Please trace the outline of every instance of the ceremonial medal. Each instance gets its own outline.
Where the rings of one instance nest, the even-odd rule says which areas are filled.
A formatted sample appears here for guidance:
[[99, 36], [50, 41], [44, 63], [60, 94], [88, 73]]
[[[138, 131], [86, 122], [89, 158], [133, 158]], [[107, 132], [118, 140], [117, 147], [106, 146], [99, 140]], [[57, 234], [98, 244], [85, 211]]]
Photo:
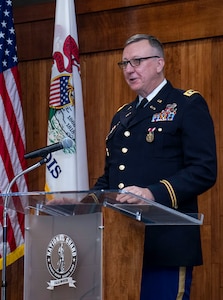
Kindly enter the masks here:
[[150, 143], [154, 141], [154, 132], [156, 128], [155, 126], [154, 128], [150, 128], [149, 127], [148, 132], [146, 136], [146, 141]]

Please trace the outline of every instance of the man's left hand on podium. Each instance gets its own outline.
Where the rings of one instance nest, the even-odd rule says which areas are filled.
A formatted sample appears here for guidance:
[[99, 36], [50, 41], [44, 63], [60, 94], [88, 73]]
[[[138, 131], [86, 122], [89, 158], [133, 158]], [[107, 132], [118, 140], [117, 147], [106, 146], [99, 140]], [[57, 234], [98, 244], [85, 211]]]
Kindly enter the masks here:
[[[155, 200], [153, 195], [149, 189], [136, 186], [128, 186], [123, 189], [123, 192], [128, 192], [136, 195], [137, 196], [150, 200], [154, 201]], [[147, 203], [140, 198], [132, 196], [134, 195], [132, 195], [123, 193], [119, 193], [121, 194], [118, 194], [116, 200], [121, 203], [126, 203], [141, 204], [145, 204]]]

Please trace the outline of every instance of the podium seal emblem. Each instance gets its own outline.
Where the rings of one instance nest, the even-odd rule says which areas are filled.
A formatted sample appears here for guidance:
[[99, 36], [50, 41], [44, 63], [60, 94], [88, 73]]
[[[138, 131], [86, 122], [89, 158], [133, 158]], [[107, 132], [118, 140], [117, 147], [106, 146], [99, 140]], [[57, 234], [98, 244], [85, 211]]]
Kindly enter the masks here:
[[70, 288], [71, 287], [76, 287], [75, 285], [76, 281], [71, 277], [76, 269], [77, 263], [77, 249], [75, 244], [69, 236], [65, 234], [58, 234], [52, 238], [48, 245], [46, 253], [46, 263], [48, 270], [51, 275], [55, 280], [49, 280], [47, 289], [52, 290], [57, 286], [68, 284]]

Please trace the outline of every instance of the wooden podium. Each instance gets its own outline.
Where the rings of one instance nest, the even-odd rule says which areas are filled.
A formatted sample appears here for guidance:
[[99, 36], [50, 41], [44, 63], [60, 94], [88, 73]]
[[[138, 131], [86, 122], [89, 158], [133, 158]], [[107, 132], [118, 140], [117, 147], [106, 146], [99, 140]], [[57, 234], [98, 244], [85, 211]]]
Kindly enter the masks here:
[[103, 211], [104, 226], [103, 239], [103, 300], [110, 300], [119, 299], [126, 300], [136, 300], [140, 299], [141, 275], [142, 270], [143, 254], [144, 238], [145, 224], [131, 218], [104, 206]]
[[[54, 193], [36, 192], [10, 194], [11, 199], [8, 203], [7, 209], [14, 209], [25, 214], [25, 245], [24, 268], [24, 300], [75, 300], [140, 300], [141, 277], [143, 257], [145, 226], [164, 225], [201, 225], [203, 221], [203, 214], [189, 215], [183, 214], [152, 201], [142, 198], [130, 193], [124, 193], [133, 198], [140, 199], [142, 204], [138, 205], [132, 204], [121, 204], [115, 200], [120, 191], [85, 191], [81, 192], [58, 192]], [[59, 201], [52, 203], [51, 199]]]

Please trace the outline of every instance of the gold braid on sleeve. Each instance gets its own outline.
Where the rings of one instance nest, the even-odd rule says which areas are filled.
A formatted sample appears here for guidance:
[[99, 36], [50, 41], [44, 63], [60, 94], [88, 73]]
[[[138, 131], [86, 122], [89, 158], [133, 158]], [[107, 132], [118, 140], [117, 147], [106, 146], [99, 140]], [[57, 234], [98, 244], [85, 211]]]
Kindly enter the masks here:
[[90, 193], [89, 196], [90, 197], [94, 200], [94, 203], [99, 204], [99, 201], [97, 197], [94, 193]]
[[160, 180], [161, 183], [164, 184], [169, 193], [171, 201], [172, 201], [172, 207], [176, 209], [178, 208], [177, 199], [176, 200], [176, 195], [172, 186], [169, 181], [162, 179], [164, 180]]

